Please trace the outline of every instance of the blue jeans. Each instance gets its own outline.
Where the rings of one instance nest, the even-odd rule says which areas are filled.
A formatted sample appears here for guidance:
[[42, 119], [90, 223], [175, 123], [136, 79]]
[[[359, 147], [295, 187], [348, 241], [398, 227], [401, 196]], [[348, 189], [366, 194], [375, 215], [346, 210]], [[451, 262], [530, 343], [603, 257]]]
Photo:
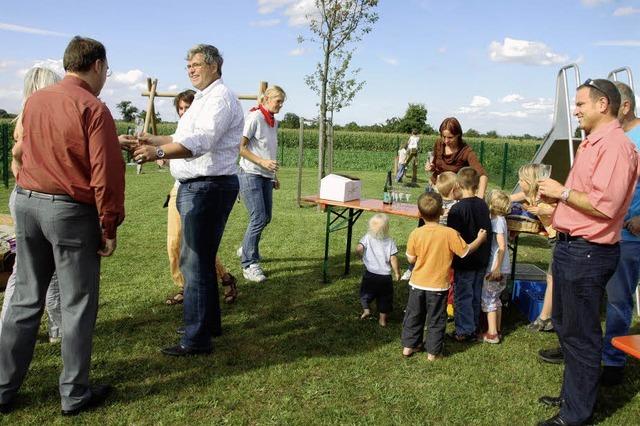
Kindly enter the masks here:
[[239, 176], [241, 197], [249, 214], [249, 223], [242, 242], [242, 255], [241, 262], [243, 269], [260, 261], [259, 244], [262, 232], [271, 220], [272, 214], [272, 201], [273, 183], [272, 179], [260, 175], [248, 173], [241, 170]]
[[606, 326], [602, 359], [604, 366], [624, 366], [626, 361], [626, 355], [611, 345], [611, 338], [628, 334], [633, 314], [633, 299], [640, 274], [640, 242], [632, 241], [620, 241], [620, 260], [616, 271], [609, 281], [606, 288], [607, 295]]
[[486, 271], [486, 267], [478, 270], [455, 270], [454, 275], [455, 289], [454, 293], [455, 315], [454, 317], [456, 334], [460, 336], [471, 335], [475, 333], [479, 328], [479, 320], [481, 309], [481, 300], [482, 288]]
[[210, 177], [206, 180], [190, 181], [180, 184], [176, 201], [182, 224], [182, 238], [180, 260], [180, 268], [185, 280], [183, 313], [185, 329], [181, 342], [183, 346], [193, 349], [211, 349], [211, 336], [220, 330], [221, 317], [217, 281], [214, 261], [227, 221], [238, 193], [238, 180], [235, 175]]
[[583, 240], [569, 241], [558, 240], [554, 251], [552, 269], [554, 281], [553, 295], [552, 322], [557, 332], [564, 355], [565, 365], [561, 396], [565, 399], [560, 411], [560, 416], [569, 423], [577, 423], [584, 422], [592, 415], [597, 396], [602, 352], [602, 332], [600, 320], [600, 305], [607, 283], [615, 271], [619, 258], [619, 245], [602, 245], [590, 243]]
[[396, 180], [397, 182], [401, 182], [401, 181], [404, 176], [406, 169], [406, 164], [399, 163], [397, 174], [396, 176]]

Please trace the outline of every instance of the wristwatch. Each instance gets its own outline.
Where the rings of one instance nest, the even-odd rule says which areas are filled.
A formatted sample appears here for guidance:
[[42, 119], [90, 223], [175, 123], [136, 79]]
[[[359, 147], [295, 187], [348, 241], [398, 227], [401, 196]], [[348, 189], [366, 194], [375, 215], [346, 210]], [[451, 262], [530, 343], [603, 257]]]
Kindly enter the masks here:
[[567, 188], [565, 188], [562, 192], [560, 196], [560, 200], [565, 203], [566, 203], [570, 195], [571, 189]]
[[165, 153], [162, 148], [158, 147], [156, 149], [156, 155], [158, 159], [161, 159], [165, 157]]

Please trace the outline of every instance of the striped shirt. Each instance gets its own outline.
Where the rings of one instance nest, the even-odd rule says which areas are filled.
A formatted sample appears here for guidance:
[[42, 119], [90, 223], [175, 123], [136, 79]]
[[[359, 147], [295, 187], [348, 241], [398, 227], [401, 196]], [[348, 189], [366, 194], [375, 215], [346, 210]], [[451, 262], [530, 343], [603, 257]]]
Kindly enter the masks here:
[[236, 96], [224, 83], [221, 78], [215, 81], [202, 91], [198, 91], [191, 106], [181, 118], [178, 123], [176, 131], [172, 137], [174, 142], [179, 143], [192, 152], [193, 157], [186, 159], [173, 159], [170, 163], [170, 169], [174, 179], [183, 180], [206, 176], [217, 176], [232, 175], [237, 173], [237, 161], [244, 123], [244, 115], [239, 101]]

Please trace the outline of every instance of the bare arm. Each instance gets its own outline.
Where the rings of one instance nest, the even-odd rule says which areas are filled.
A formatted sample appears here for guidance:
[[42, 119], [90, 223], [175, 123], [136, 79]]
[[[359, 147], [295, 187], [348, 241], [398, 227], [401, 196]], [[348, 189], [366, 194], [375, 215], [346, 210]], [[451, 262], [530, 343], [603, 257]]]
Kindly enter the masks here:
[[481, 175], [479, 178], [479, 182], [477, 194], [477, 197], [482, 198], [484, 198], [486, 190], [488, 183], [488, 177], [485, 175]]
[[12, 158], [11, 169], [13, 174], [16, 178], [19, 171], [22, 166], [22, 140], [18, 140], [14, 145], [12, 149]]
[[398, 282], [400, 278], [400, 274], [399, 263], [396, 255], [392, 255], [390, 258], [390, 262], [394, 275], [394, 279]]
[[[573, 190], [571, 190], [568, 198], [566, 204], [579, 210], [591, 216], [602, 218], [610, 219], [610, 217], [593, 207], [590, 202], [586, 193]], [[566, 189], [562, 184], [552, 179], [547, 179], [539, 181], [539, 191], [542, 196], [556, 200], [559, 200], [563, 191]]]
[[499, 233], [495, 235], [498, 246], [497, 254], [497, 258], [491, 272], [487, 274], [486, 279], [490, 281], [497, 281], [501, 280], [502, 276], [500, 269], [506, 252], [506, 245], [505, 234]]
[[364, 255], [364, 247], [363, 245], [359, 243], [356, 247], [355, 251], [358, 256], [361, 257]]
[[485, 242], [487, 237], [487, 233], [485, 229], [480, 229], [477, 236], [475, 240], [468, 245], [468, 250], [467, 254], [473, 253], [474, 252]]
[[265, 159], [257, 155], [248, 149], [249, 139], [243, 136], [241, 140], [240, 147], [240, 156], [272, 172], [276, 172], [278, 169], [278, 165], [276, 160]]
[[521, 202], [526, 201], [526, 196], [524, 192], [522, 191], [510, 195], [510, 201], [515, 202]]
[[144, 144], [136, 147], [133, 155], [134, 160], [140, 162], [145, 162], [154, 161], [158, 158], [156, 152], [156, 147], [161, 147], [165, 154], [164, 159], [177, 159], [194, 157], [193, 156], [192, 152], [181, 144], [174, 142], [172, 136], [144, 135], [138, 138], [139, 141]]

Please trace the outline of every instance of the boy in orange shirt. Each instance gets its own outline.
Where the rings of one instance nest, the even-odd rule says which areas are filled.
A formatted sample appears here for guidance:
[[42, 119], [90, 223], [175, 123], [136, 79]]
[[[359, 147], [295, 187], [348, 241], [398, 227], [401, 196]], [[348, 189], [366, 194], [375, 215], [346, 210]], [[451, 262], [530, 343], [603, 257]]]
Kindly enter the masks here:
[[[408, 262], [415, 265], [409, 282], [410, 290], [402, 331], [403, 356], [409, 357], [426, 349], [428, 361], [432, 361], [441, 356], [445, 334], [447, 297], [450, 284], [449, 276], [454, 254], [462, 258], [476, 250], [486, 239], [486, 230], [480, 229], [475, 240], [467, 245], [457, 231], [439, 224], [439, 218], [443, 214], [442, 197], [436, 193], [423, 193], [418, 200], [418, 208], [425, 225], [412, 231], [408, 240], [406, 253]], [[427, 329], [426, 341], [423, 342], [423, 331], [426, 323]]]

